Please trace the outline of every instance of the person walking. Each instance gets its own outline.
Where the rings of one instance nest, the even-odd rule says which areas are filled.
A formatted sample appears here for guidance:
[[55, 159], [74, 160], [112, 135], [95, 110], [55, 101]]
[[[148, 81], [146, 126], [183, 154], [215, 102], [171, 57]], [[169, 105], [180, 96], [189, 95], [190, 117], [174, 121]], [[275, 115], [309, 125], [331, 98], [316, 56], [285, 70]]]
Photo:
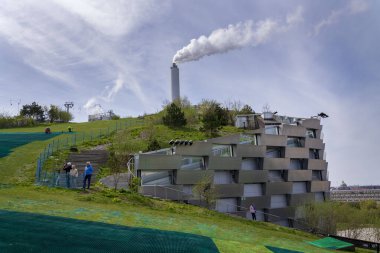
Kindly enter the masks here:
[[71, 168], [70, 174], [72, 181], [73, 188], [76, 188], [77, 186], [77, 179], [79, 174], [77, 169], [75, 165], [72, 165], [72, 170]]
[[86, 164], [84, 172], [83, 189], [87, 188], [86, 187], [86, 181], [88, 182], [87, 187], [88, 190], [90, 187], [91, 178], [93, 171], [93, 167], [92, 167], [90, 162], [88, 161]]
[[249, 208], [250, 208], [250, 212], [252, 216], [252, 219], [255, 220], [256, 220], [256, 210], [253, 204], [251, 204]]
[[67, 188], [70, 188], [70, 172], [72, 168], [71, 162], [67, 162], [64, 166], [63, 170], [66, 172], [66, 184]]

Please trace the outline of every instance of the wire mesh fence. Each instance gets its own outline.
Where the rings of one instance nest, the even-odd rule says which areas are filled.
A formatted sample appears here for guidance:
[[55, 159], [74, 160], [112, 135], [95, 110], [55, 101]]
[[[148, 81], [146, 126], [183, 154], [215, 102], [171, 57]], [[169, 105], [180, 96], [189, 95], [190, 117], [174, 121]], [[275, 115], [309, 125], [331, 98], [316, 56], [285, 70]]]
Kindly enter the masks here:
[[65, 186], [61, 182], [61, 178], [65, 176], [57, 170], [57, 164], [50, 167], [46, 166], [47, 161], [55, 154], [56, 154], [60, 151], [67, 150], [75, 150], [77, 146], [82, 144], [89, 143], [109, 137], [110, 135], [119, 130], [126, 129], [132, 127], [141, 126], [145, 125], [143, 120], [136, 120], [134, 121], [116, 121], [114, 125], [110, 125], [108, 128], [91, 129], [87, 131], [83, 132], [69, 132], [60, 135], [54, 138], [44, 149], [40, 154], [37, 159], [37, 163], [35, 175], [35, 183], [39, 185], [54, 186]]

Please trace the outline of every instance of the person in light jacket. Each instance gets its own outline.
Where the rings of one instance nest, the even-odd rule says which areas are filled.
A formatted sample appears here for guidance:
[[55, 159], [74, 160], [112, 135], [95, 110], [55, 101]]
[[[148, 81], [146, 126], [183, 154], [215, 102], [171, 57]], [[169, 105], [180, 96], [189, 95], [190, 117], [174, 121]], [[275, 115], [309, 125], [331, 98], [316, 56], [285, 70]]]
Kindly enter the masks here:
[[70, 171], [70, 176], [72, 180], [72, 187], [75, 188], [77, 187], [77, 182], [78, 174], [79, 176], [78, 170], [77, 170], [75, 165], [72, 165], [72, 169]]
[[88, 190], [90, 187], [91, 178], [93, 171], [93, 167], [92, 167], [90, 162], [88, 161], [86, 164], [84, 172], [83, 189], [87, 188], [85, 187], [86, 185], [86, 181], [88, 182], [87, 187]]
[[256, 220], [256, 210], [253, 204], [251, 204], [249, 208], [250, 208], [250, 212], [252, 216], [252, 219], [255, 220]]

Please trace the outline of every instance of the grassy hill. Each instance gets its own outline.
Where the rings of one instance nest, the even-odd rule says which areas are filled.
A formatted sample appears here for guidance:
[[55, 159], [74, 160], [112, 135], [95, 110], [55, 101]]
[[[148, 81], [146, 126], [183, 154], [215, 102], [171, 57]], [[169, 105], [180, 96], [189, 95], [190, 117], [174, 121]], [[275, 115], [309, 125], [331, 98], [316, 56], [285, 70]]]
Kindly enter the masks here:
[[[8, 156], [0, 159], [0, 209], [14, 211], [35, 213], [122, 225], [192, 233], [209, 237], [214, 241], [220, 252], [230, 253], [259, 252], [270, 252], [264, 245], [270, 245], [305, 252], [317, 253], [334, 251], [320, 249], [304, 243], [318, 238], [313, 235], [263, 222], [253, 222], [245, 219], [232, 217], [202, 208], [168, 201], [151, 199], [127, 191], [116, 192], [97, 185], [90, 191], [83, 192], [81, 191], [40, 187], [32, 185], [37, 156], [51, 140], [34, 142], [17, 148]], [[167, 145], [167, 141], [173, 138], [198, 140], [205, 138], [204, 134], [192, 128], [177, 130], [170, 129], [161, 125], [155, 126], [150, 125], [143, 127], [135, 126], [119, 132], [120, 136], [125, 136], [126, 140], [137, 143], [136, 150], [144, 149], [148, 142], [147, 136], [153, 129], [154, 135], [162, 146]], [[85, 123], [50, 125], [52, 131], [66, 131], [68, 125], [72, 126], [77, 133], [86, 133], [113, 126], [115, 121], [100, 121], [92, 123]], [[36, 132], [43, 131], [45, 126], [31, 128], [0, 130], [0, 132]], [[118, 121], [127, 125], [129, 121], [131, 127], [137, 119], [125, 119]], [[221, 134], [226, 134], [237, 131], [233, 128], [225, 128]]]

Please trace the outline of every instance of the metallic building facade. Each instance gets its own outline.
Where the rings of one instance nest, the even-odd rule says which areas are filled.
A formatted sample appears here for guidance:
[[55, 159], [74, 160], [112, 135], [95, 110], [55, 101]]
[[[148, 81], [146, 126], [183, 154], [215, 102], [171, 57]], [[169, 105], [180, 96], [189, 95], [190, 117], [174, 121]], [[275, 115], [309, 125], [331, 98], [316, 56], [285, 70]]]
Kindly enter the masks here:
[[137, 174], [141, 179], [140, 193], [147, 195], [174, 200], [184, 201], [194, 204], [202, 204], [192, 193], [193, 187], [205, 177], [211, 177], [215, 188], [217, 200], [214, 206], [216, 210], [250, 218], [249, 205], [253, 203], [257, 210], [257, 219], [289, 226], [289, 218], [295, 217], [295, 211], [294, 207], [308, 201], [324, 201], [329, 198], [330, 183], [328, 180], [327, 163], [324, 157], [325, 145], [321, 137], [322, 129], [319, 118], [304, 119], [272, 115], [256, 115], [245, 126], [252, 126], [243, 133], [196, 142], [192, 146], [179, 143], [171, 148], [159, 151], [139, 154], [135, 156]]

